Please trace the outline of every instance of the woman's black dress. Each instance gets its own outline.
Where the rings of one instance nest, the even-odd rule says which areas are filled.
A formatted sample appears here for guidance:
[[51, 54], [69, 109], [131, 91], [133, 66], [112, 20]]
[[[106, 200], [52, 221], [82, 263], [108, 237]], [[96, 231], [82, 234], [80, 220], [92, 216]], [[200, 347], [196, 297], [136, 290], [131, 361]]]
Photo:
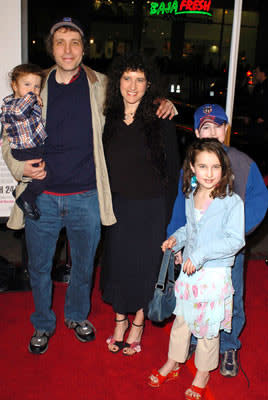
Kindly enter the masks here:
[[159, 119], [160, 128], [165, 136], [165, 151], [167, 158], [167, 166], [168, 184], [164, 185], [160, 176], [153, 164], [147, 144], [142, 123], [136, 120], [130, 125], [126, 125], [123, 121], [117, 121], [113, 126], [113, 134], [111, 139], [105, 146], [105, 152], [112, 194], [114, 212], [117, 219], [117, 224], [104, 228], [104, 253], [102, 265], [101, 282], [104, 301], [112, 304], [114, 311], [121, 314], [134, 313], [142, 308], [146, 314], [148, 303], [152, 298], [161, 263], [162, 254], [161, 245], [166, 236], [166, 228], [170, 218], [174, 201], [177, 193], [177, 187], [179, 172], [179, 157], [174, 123]]

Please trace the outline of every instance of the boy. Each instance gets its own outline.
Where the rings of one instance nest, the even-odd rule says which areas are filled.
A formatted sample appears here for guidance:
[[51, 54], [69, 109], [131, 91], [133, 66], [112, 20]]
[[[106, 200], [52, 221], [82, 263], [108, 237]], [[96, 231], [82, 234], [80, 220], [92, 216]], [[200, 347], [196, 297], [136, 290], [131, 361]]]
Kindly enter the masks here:
[[[13, 157], [19, 161], [23, 161], [33, 159], [37, 159], [41, 162], [44, 150], [44, 143], [47, 136], [44, 127], [41, 115], [41, 108], [42, 102], [40, 96], [41, 87], [44, 74], [42, 70], [39, 66], [32, 64], [22, 64], [15, 67], [10, 74], [13, 94], [8, 96], [3, 99], [2, 112], [0, 120], [7, 133]], [[42, 192], [47, 181], [48, 180], [33, 180], [16, 200], [17, 205], [21, 208], [25, 215], [32, 219], [39, 219], [40, 213], [35, 204], [36, 196]]]
[[[234, 192], [240, 196], [245, 204], [245, 229], [247, 235], [253, 231], [262, 221], [266, 213], [268, 205], [268, 193], [261, 174], [255, 162], [245, 154], [234, 148], [223, 145], [227, 153], [231, 162], [231, 166], [234, 173]], [[232, 329], [231, 333], [222, 332], [220, 339], [220, 348], [221, 360], [220, 373], [224, 376], [236, 376], [238, 373], [237, 352], [241, 345], [239, 337], [245, 322], [245, 318], [243, 301], [244, 261], [244, 251], [242, 250], [236, 256], [235, 263], [232, 269], [232, 280], [235, 293], [233, 301], [233, 308]], [[198, 138], [216, 138], [223, 144], [228, 128], [228, 118], [222, 107], [216, 104], [205, 104], [197, 109], [194, 115], [194, 125], [195, 133]], [[177, 199], [174, 205], [172, 217], [167, 230], [168, 237], [177, 229], [185, 224], [185, 200], [182, 191], [182, 175], [179, 184]], [[195, 339], [192, 344], [191, 348], [193, 352]]]

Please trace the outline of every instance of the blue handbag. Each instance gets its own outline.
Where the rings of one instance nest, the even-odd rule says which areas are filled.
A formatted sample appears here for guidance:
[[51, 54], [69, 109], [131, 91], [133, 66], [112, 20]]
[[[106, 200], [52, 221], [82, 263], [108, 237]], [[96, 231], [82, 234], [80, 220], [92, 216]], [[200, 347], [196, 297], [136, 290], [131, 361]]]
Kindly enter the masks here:
[[171, 249], [167, 249], [164, 253], [158, 278], [155, 288], [154, 295], [148, 306], [148, 313], [147, 315], [149, 319], [155, 322], [161, 322], [170, 317], [175, 309], [176, 303], [176, 299], [174, 289], [174, 255]]

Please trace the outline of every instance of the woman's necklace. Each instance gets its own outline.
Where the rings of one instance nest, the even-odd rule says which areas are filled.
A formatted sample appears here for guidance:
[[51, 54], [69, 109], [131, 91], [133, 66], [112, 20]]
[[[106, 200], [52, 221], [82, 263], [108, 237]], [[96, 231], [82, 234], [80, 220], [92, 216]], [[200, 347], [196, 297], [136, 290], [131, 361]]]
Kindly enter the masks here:
[[128, 120], [132, 119], [135, 113], [136, 112], [132, 112], [130, 113], [125, 113], [124, 116], [124, 120], [128, 121]]

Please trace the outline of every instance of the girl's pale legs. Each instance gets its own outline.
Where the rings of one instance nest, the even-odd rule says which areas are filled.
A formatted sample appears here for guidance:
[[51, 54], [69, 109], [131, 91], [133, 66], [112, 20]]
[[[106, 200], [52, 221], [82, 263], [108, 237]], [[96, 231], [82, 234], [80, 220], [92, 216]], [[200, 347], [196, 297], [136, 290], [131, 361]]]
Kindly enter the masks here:
[[[170, 335], [168, 358], [167, 362], [159, 369], [159, 373], [164, 376], [165, 376], [171, 371], [177, 368], [186, 361], [190, 344], [191, 332], [183, 317], [181, 316], [177, 316], [173, 324]], [[192, 384], [201, 388], [205, 387], [209, 378], [209, 371], [213, 370], [218, 367], [219, 357], [219, 334], [217, 337], [209, 339], [206, 338], [198, 339], [195, 355], [195, 365], [197, 369], [196, 375], [192, 383]]]
[[[190, 344], [191, 332], [184, 320], [183, 316], [177, 316], [173, 324], [170, 336], [169, 349], [168, 355], [169, 359], [175, 360], [180, 363], [184, 363], [186, 361]], [[198, 370], [205, 371], [209, 371], [217, 368], [219, 360], [219, 334], [217, 337], [209, 339], [206, 338], [198, 339], [197, 345], [195, 353], [195, 365]]]
[[[209, 339], [206, 338], [198, 339], [195, 355], [195, 365], [197, 369], [196, 375], [192, 384], [201, 388], [205, 387], [209, 378], [209, 371], [213, 370], [218, 367], [219, 357], [219, 334], [217, 337]], [[169, 372], [168, 368], [171, 368], [186, 361], [190, 344], [191, 332], [183, 317], [181, 316], [177, 316], [173, 324], [170, 336], [168, 359], [167, 363], [158, 371], [165, 374]]]

